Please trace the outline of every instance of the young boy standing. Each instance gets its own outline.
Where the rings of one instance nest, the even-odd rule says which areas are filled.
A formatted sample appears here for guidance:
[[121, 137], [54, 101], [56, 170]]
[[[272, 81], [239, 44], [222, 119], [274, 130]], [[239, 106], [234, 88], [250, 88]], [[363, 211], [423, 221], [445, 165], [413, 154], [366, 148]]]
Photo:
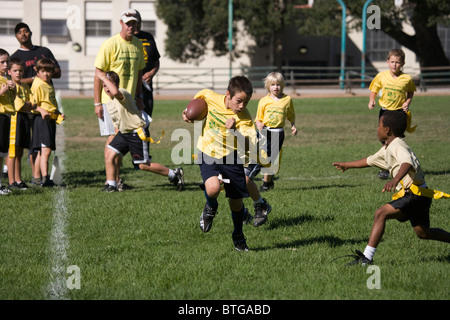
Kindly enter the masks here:
[[134, 165], [141, 170], [147, 171], [168, 177], [170, 182], [180, 191], [184, 189], [184, 174], [182, 168], [177, 168], [175, 171], [155, 162], [151, 162], [151, 157], [149, 154], [149, 133], [141, 112], [136, 105], [133, 97], [126, 89], [119, 88], [120, 80], [119, 76], [113, 71], [106, 72], [106, 73], [96, 68], [95, 75], [103, 84], [104, 92], [112, 99], [106, 103], [106, 107], [111, 117], [112, 122], [118, 131], [106, 149], [105, 161], [107, 181], [104, 191], [109, 192], [113, 192], [117, 191], [118, 175], [118, 169], [116, 165], [118, 156], [121, 158], [130, 151]]
[[31, 148], [35, 151], [33, 179], [34, 184], [44, 187], [50, 187], [54, 186], [53, 181], [49, 179], [48, 166], [48, 161], [51, 154], [52, 150], [56, 150], [56, 123], [65, 119], [65, 115], [60, 113], [55, 95], [55, 91], [51, 81], [55, 66], [54, 62], [47, 58], [42, 58], [36, 62], [36, 76], [33, 82], [31, 89], [34, 104], [36, 104], [35, 114], [33, 117], [33, 130]]
[[22, 61], [16, 58], [11, 58], [8, 72], [16, 87], [15, 107], [16, 115], [12, 116], [10, 136], [11, 134], [8, 162], [11, 164], [8, 166], [9, 188], [12, 189], [17, 189], [24, 190], [28, 188], [27, 184], [21, 180], [21, 161], [23, 156], [24, 148], [29, 149], [31, 142], [31, 122], [30, 115], [31, 111], [37, 108], [32, 102], [32, 97], [30, 87], [21, 81], [24, 73], [24, 66]]
[[282, 74], [277, 72], [271, 72], [264, 80], [265, 88], [269, 93], [259, 101], [255, 123], [256, 127], [265, 138], [267, 142], [265, 148], [270, 161], [270, 167], [262, 169], [263, 173], [263, 184], [260, 189], [262, 191], [267, 191], [274, 188], [273, 176], [278, 172], [281, 158], [281, 151], [285, 136], [283, 127], [284, 127], [286, 119], [291, 122], [291, 135], [297, 135], [297, 129], [295, 126], [295, 111], [291, 97], [283, 93], [285, 82]]
[[[203, 124], [202, 131], [196, 147], [200, 150], [199, 161], [200, 170], [205, 188], [206, 203], [200, 218], [200, 228], [205, 233], [210, 231], [214, 217], [217, 213], [218, 205], [217, 199], [221, 189], [221, 180], [228, 182], [223, 184], [228, 200], [234, 227], [232, 238], [236, 251], [249, 251], [243, 232], [243, 224], [245, 209], [243, 198], [247, 198], [249, 194], [246, 185], [246, 181], [243, 164], [238, 153], [239, 149], [247, 149], [239, 143], [255, 143], [256, 133], [250, 113], [246, 108], [253, 93], [252, 83], [245, 76], [236, 76], [231, 78], [225, 96], [208, 89], [202, 90], [196, 94], [194, 98], [203, 98], [208, 106], [208, 114]], [[191, 122], [186, 116], [183, 110], [183, 119], [187, 122]]]
[[[15, 114], [14, 104], [15, 92], [15, 87], [13, 81], [8, 78], [8, 70], [10, 57], [8, 52], [3, 49], [0, 49], [0, 168], [3, 168], [3, 158], [8, 157], [9, 144], [10, 140], [10, 117]], [[0, 195], [5, 195], [10, 193], [10, 190], [2, 185], [0, 179]]]
[[407, 124], [406, 114], [402, 112], [390, 111], [385, 111], [379, 121], [377, 132], [378, 139], [385, 142], [381, 149], [376, 153], [366, 158], [348, 162], [336, 162], [332, 165], [343, 171], [352, 168], [361, 168], [375, 166], [389, 171], [393, 179], [385, 184], [382, 192], [389, 192], [395, 189], [400, 191], [393, 196], [393, 201], [384, 205], [375, 211], [374, 222], [368, 244], [363, 253], [356, 250], [355, 260], [350, 264], [359, 264], [366, 265], [372, 263], [375, 251], [384, 234], [386, 219], [396, 219], [402, 223], [409, 220], [419, 239], [428, 239], [450, 243], [450, 233], [439, 228], [430, 228], [429, 211], [433, 198], [450, 197], [450, 195], [441, 192], [428, 189], [425, 180], [424, 175], [417, 157], [403, 139]]

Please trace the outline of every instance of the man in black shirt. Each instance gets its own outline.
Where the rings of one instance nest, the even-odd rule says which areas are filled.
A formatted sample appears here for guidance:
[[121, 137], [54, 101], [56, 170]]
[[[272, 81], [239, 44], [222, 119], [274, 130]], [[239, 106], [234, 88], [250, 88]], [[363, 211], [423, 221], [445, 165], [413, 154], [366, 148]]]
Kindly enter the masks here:
[[144, 55], [146, 66], [142, 71], [142, 86], [143, 100], [145, 107], [144, 111], [151, 117], [153, 110], [153, 89], [152, 82], [153, 78], [159, 70], [160, 62], [159, 63], [160, 55], [156, 45], [154, 38], [152, 34], [141, 30], [141, 24], [142, 20], [140, 15], [138, 11], [136, 11], [138, 16], [137, 30], [136, 31], [135, 36], [140, 39], [143, 45], [144, 49]]
[[15, 35], [20, 45], [20, 47], [15, 53], [11, 55], [11, 58], [17, 58], [23, 61], [25, 69], [23, 77], [22, 82], [27, 84], [31, 87], [34, 77], [36, 74], [34, 67], [37, 61], [43, 57], [51, 59], [56, 65], [55, 71], [52, 77], [57, 79], [61, 77], [61, 70], [59, 65], [51, 51], [45, 47], [37, 46], [33, 45], [31, 39], [32, 33], [27, 24], [21, 22], [16, 25], [15, 30]]

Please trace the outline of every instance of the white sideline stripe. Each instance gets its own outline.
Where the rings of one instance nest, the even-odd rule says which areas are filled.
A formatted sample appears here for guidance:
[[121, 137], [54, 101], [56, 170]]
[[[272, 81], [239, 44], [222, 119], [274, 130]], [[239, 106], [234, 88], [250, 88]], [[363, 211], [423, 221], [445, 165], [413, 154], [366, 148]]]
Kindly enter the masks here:
[[[67, 227], [67, 211], [65, 195], [65, 190], [62, 186], [54, 196], [55, 210], [53, 213], [53, 222], [50, 240], [50, 262], [51, 266], [50, 275], [50, 282], [46, 291], [48, 300], [68, 300], [67, 294], [68, 290], [66, 280], [67, 254], [67, 250], [69, 243], [66, 231]], [[58, 151], [59, 167], [60, 165], [61, 172], [64, 172], [64, 165], [65, 155], [64, 151], [65, 145], [64, 138], [65, 136], [63, 123], [58, 126], [56, 133], [56, 151]], [[59, 92], [57, 92], [56, 96], [60, 111], [63, 112]], [[51, 167], [49, 162], [49, 172]]]

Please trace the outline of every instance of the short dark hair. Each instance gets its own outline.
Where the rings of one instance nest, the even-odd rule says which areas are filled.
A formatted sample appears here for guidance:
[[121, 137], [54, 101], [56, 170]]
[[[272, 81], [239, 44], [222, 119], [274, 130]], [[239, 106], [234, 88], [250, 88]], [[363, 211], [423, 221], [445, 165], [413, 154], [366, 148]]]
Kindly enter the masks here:
[[9, 57], [10, 56], [8, 52], [5, 50], [1, 48], [0, 49], [0, 56], [7, 55]]
[[11, 60], [10, 58], [9, 67], [10, 69], [12, 65], [19, 65], [24, 66], [24, 62], [21, 59], [17, 58], [12, 58]]
[[16, 34], [23, 28], [27, 28], [31, 33], [31, 31], [28, 25], [22, 22], [18, 23], [15, 27], [15, 34]]
[[48, 70], [54, 72], [55, 66], [55, 62], [52, 60], [48, 58], [42, 58], [38, 60], [35, 66], [36, 67], [36, 71], [43, 70]]
[[387, 110], [381, 115], [383, 126], [385, 127], [389, 127], [393, 133], [396, 137], [401, 137], [401, 138], [405, 137], [404, 133], [407, 127], [407, 115], [403, 110], [393, 111]]
[[120, 77], [113, 71], [109, 71], [107, 72], [106, 72], [105, 76], [111, 81], [118, 87], [119, 87], [120, 83]]
[[253, 87], [251, 82], [247, 77], [243, 76], [236, 76], [232, 78], [231, 78], [229, 82], [228, 87], [227, 89], [230, 94], [231, 99], [237, 92], [244, 92], [250, 99], [253, 93]]

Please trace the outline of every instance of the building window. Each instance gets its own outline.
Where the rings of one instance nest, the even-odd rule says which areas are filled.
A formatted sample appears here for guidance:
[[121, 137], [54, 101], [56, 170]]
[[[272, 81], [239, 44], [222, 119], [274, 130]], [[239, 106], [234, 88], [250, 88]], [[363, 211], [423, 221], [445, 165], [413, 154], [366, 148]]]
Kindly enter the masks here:
[[4, 18], [0, 18], [0, 35], [15, 35], [15, 26], [21, 21], [20, 19]]
[[147, 32], [151, 33], [156, 39], [156, 21], [150, 21], [142, 20], [141, 26], [141, 30]]
[[42, 36], [46, 36], [50, 44], [51, 43], [66, 43], [71, 40], [70, 34], [66, 24], [66, 20], [41, 20], [41, 30]]
[[389, 51], [395, 48], [401, 48], [400, 44], [381, 30], [374, 29], [372, 30], [368, 30], [366, 34], [366, 53], [368, 60], [373, 62], [382, 61], [386, 61]]
[[443, 49], [447, 58], [450, 59], [450, 27], [446, 26], [438, 25], [438, 35], [440, 39]]
[[105, 37], [105, 36], [109, 37], [111, 34], [111, 21], [99, 20], [86, 20], [86, 36], [99, 37]]

